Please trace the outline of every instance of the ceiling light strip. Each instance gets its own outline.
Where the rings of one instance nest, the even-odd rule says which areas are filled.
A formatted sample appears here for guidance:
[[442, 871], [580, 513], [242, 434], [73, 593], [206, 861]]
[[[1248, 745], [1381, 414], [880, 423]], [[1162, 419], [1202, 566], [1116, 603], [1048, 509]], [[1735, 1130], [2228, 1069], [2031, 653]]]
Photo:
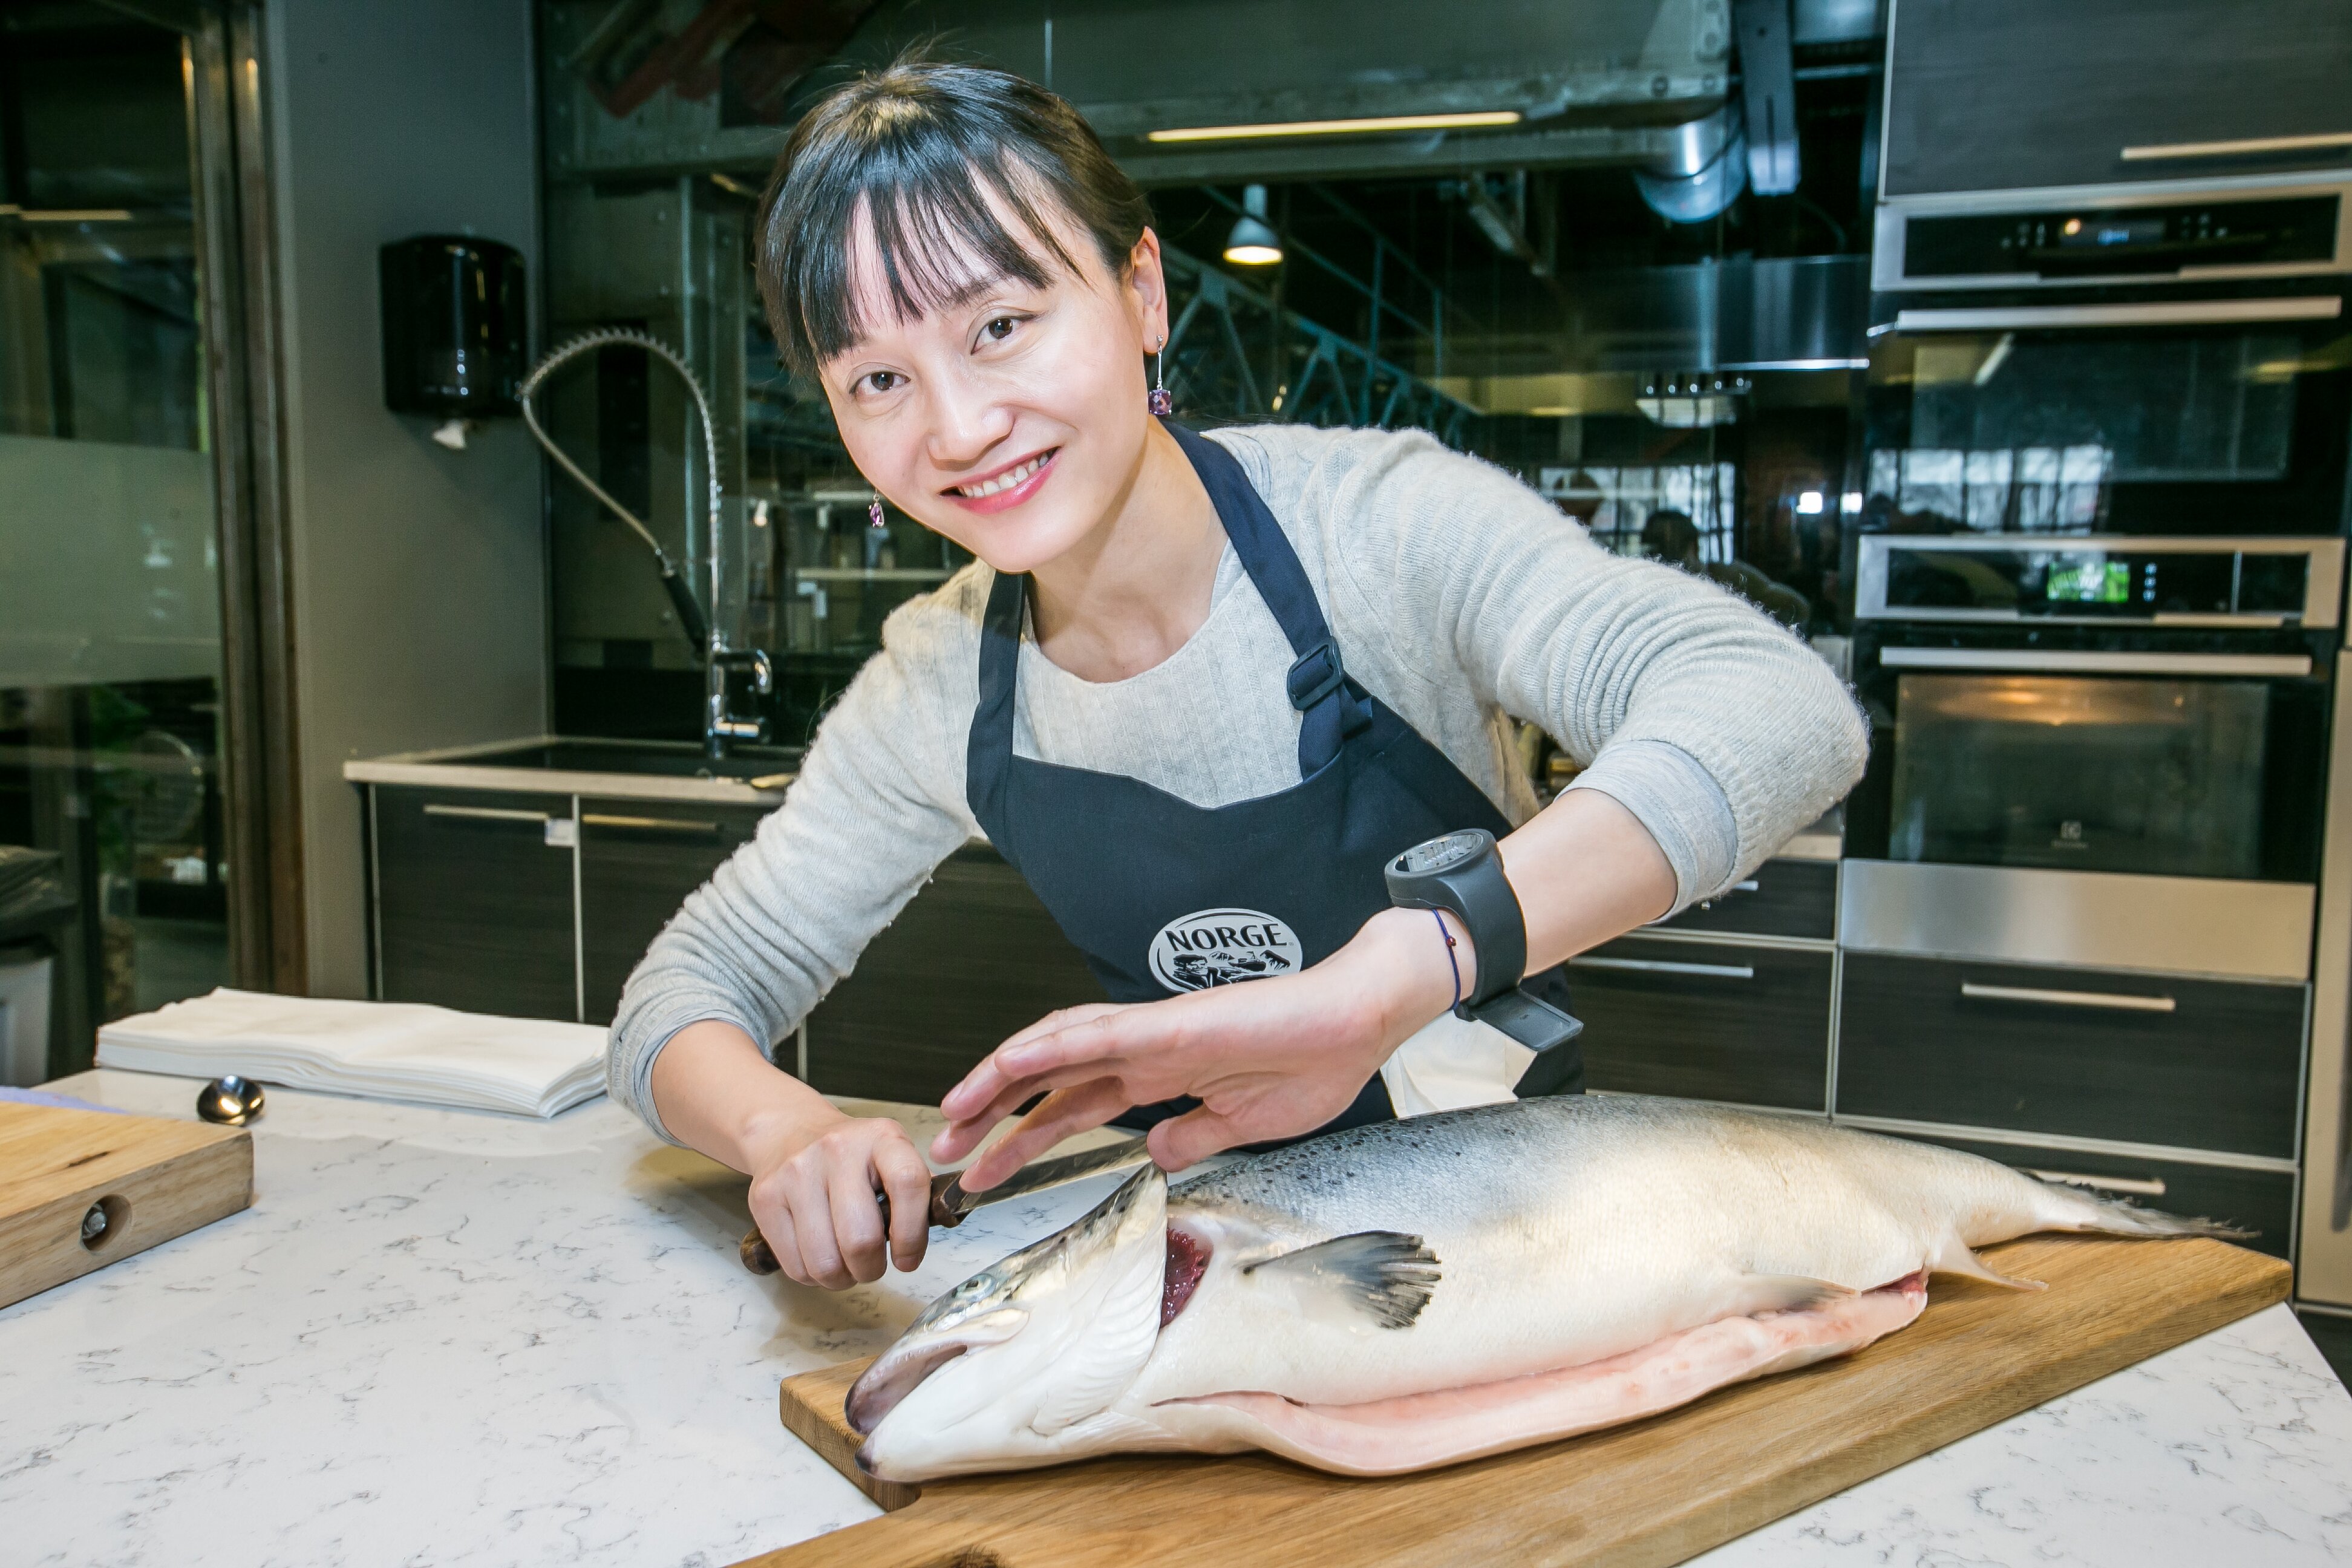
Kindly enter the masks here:
[[1356, 134], [1505, 126], [1519, 123], [1524, 116], [1517, 110], [1496, 110], [1181, 128], [1156, 130], [1146, 133], [1147, 142], [1164, 143], [1282, 137]]

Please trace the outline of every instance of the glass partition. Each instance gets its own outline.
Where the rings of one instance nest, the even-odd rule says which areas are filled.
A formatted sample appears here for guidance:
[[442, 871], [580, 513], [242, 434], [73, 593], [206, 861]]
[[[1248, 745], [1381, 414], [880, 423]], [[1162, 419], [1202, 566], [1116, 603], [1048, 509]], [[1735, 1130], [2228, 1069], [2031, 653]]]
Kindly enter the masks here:
[[92, 1025], [204, 991], [228, 979], [218, 523], [198, 283], [201, 259], [192, 173], [189, 57], [182, 34], [97, 4], [55, 4], [0, 14], [0, 1080], [25, 1085], [85, 1065]]

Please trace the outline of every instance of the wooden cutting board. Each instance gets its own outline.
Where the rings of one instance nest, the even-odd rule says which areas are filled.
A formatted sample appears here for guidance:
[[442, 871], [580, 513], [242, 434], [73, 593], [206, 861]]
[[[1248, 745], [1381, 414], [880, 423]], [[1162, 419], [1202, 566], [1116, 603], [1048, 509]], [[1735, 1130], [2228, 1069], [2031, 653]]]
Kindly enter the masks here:
[[[253, 1160], [250, 1135], [243, 1130], [188, 1121], [0, 1101], [0, 1308], [8, 1305], [249, 1206], [251, 1201]], [[94, 1208], [104, 1223], [85, 1241], [85, 1223]]]
[[1486, 1563], [1650, 1568], [1684, 1560], [1957, 1439], [2286, 1298], [2291, 1276], [2286, 1262], [2207, 1239], [2148, 1241], [2042, 1237], [1987, 1249], [1996, 1270], [2048, 1281], [2046, 1292], [2013, 1293], [1964, 1279], [1937, 1279], [1920, 1319], [1853, 1356], [1719, 1391], [1690, 1405], [1643, 1422], [1433, 1472], [1380, 1480], [1335, 1478], [1265, 1456], [1106, 1458], [1058, 1468], [902, 1488], [858, 1477], [843, 1398], [865, 1361], [802, 1375], [782, 1384], [784, 1424], [893, 1512], [748, 1562], [767, 1568], [1066, 1568], [1081, 1563], [1263, 1564], [1297, 1568], [1380, 1563]]

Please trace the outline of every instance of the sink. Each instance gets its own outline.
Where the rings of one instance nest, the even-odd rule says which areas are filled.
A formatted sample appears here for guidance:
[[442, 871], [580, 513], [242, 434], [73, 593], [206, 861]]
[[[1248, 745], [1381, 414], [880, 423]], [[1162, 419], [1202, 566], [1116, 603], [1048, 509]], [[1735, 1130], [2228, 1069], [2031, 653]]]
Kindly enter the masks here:
[[525, 769], [552, 772], [633, 774], [667, 777], [746, 780], [799, 770], [803, 748], [765, 745], [730, 745], [727, 756], [714, 763], [692, 742], [562, 737], [445, 759], [444, 765]]

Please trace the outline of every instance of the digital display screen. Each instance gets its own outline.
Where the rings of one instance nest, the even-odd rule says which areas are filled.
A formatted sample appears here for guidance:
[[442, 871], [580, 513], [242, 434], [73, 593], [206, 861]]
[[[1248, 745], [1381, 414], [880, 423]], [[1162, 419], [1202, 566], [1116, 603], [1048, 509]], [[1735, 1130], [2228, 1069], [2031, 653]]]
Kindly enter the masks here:
[[2046, 602], [2079, 605], [2124, 605], [2131, 602], [2132, 574], [2128, 563], [2095, 557], [2053, 560], [2045, 580], [2044, 597]]
[[2096, 247], [2162, 243], [2168, 237], [2168, 224], [2163, 217], [2129, 219], [2095, 214], [2087, 218], [2080, 216], [2068, 217], [2060, 225], [2057, 244], [2064, 248]]

